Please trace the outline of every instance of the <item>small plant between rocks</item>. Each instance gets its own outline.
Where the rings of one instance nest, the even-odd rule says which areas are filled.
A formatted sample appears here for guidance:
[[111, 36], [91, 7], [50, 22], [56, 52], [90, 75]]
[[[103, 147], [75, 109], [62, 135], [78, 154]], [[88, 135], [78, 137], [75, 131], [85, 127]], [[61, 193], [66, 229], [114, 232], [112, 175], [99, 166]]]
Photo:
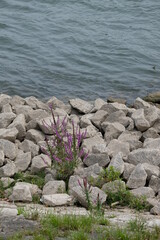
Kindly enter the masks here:
[[145, 210], [149, 211], [151, 207], [147, 202], [145, 197], [144, 196], [138, 197], [139, 196], [135, 196], [127, 189], [122, 189], [120, 188], [119, 190], [115, 192], [111, 192], [111, 191], [106, 192], [107, 194], [107, 204], [112, 207], [116, 205], [125, 206], [138, 210], [138, 211]]
[[4, 193], [5, 189], [1, 180], [0, 181], [0, 200], [2, 197], [2, 200], [5, 196], [5, 191]]
[[108, 168], [103, 169], [103, 170], [100, 174], [97, 179], [92, 178], [94, 177], [89, 177], [89, 180], [88, 180], [90, 184], [101, 188], [104, 183], [111, 182], [116, 180], [120, 180], [121, 179], [120, 176], [121, 175], [119, 171], [118, 171], [112, 166], [111, 166]]

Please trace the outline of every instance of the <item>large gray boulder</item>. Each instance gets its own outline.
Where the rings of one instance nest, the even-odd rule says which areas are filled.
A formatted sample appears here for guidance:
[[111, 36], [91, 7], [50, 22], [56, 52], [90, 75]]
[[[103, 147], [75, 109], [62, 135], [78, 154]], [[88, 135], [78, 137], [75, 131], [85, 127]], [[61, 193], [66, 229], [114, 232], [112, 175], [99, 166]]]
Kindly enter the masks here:
[[92, 152], [92, 148], [98, 144], [99, 145], [104, 145], [102, 146], [106, 145], [105, 141], [104, 140], [101, 136], [102, 135], [97, 135], [91, 138], [85, 139], [84, 138], [82, 146], [88, 151], [86, 152], [90, 151], [88, 152]]
[[134, 110], [132, 114], [131, 113], [131, 118], [134, 120], [135, 124], [135, 125], [139, 131], [145, 131], [143, 130], [149, 128], [149, 122], [145, 119], [144, 110], [143, 108], [139, 108], [141, 109]]
[[34, 142], [36, 144], [40, 141], [44, 141], [45, 137], [45, 135], [40, 131], [35, 129], [31, 129], [27, 131], [26, 135], [26, 139], [30, 140]]
[[150, 213], [156, 215], [160, 215], [160, 202], [156, 204], [150, 211]]
[[44, 185], [42, 194], [45, 195], [49, 195], [59, 193], [65, 193], [66, 189], [65, 182], [61, 180], [52, 180], [54, 181], [49, 181]]
[[69, 114], [71, 113], [71, 106], [69, 105], [63, 104], [65, 103], [55, 97], [54, 96], [48, 100], [47, 103], [48, 106], [53, 109], [59, 108], [64, 110], [65, 111]]
[[92, 153], [97, 154], [107, 154], [106, 148], [106, 144], [104, 141], [104, 144], [95, 144], [92, 148]]
[[122, 133], [118, 138], [119, 141], [120, 139], [120, 141], [129, 143], [130, 147], [131, 152], [132, 151], [138, 148], [141, 148], [143, 144], [142, 143], [142, 142], [138, 140], [141, 138], [142, 134], [140, 131], [129, 131], [127, 130], [123, 132]]
[[116, 102], [117, 103], [126, 104], [126, 99], [122, 98], [117, 98], [112, 96], [108, 96], [110, 97], [107, 97], [107, 101], [108, 103], [112, 103]]
[[85, 132], [86, 130], [86, 138], [91, 138], [97, 135], [99, 136], [100, 134], [98, 131], [98, 130], [95, 126], [91, 125], [87, 126], [86, 128], [82, 128], [82, 130], [80, 131]]
[[97, 163], [100, 165], [98, 166], [105, 167], [109, 164], [110, 160], [110, 159], [107, 153], [101, 153], [103, 154], [97, 153], [98, 154], [94, 153], [90, 153], [87, 158], [84, 162], [85, 165], [88, 166], [88, 167]]
[[0, 112], [5, 113], [12, 113], [12, 108], [10, 104], [9, 103], [4, 105], [3, 104], [2, 111]]
[[17, 171], [22, 171], [22, 172], [27, 170], [31, 162], [31, 153], [29, 152], [25, 153], [21, 150], [19, 150], [17, 156], [15, 160], [15, 164], [17, 169]]
[[149, 187], [151, 187], [155, 192], [156, 194], [160, 189], [160, 178], [156, 176], [152, 175], [149, 183]]
[[16, 183], [16, 184], [13, 188], [12, 194], [11, 194], [9, 198], [11, 202], [12, 201], [17, 201], [15, 202], [19, 201], [18, 202], [20, 201], [25, 202], [32, 202], [32, 195], [30, 189], [28, 185], [25, 185], [25, 183], [23, 184]]
[[38, 123], [36, 119], [29, 121], [26, 125], [26, 131], [27, 131], [31, 129], [35, 129], [39, 130], [40, 129], [38, 125]]
[[73, 121], [75, 125], [79, 125], [80, 123], [80, 117], [79, 116], [75, 114], [71, 114], [69, 117], [69, 119], [72, 123]]
[[31, 121], [32, 120], [37, 120], [37, 121], [46, 117], [50, 116], [50, 115], [47, 111], [40, 109], [35, 109], [37, 110], [32, 110], [28, 112], [27, 118], [27, 122]]
[[105, 120], [107, 122], [108, 122], [112, 123], [117, 122], [121, 124], [125, 127], [127, 127], [130, 123], [132, 120], [131, 118], [125, 116], [127, 115], [123, 112], [125, 111], [120, 110], [115, 112], [114, 112], [107, 116]]
[[133, 151], [128, 155], [128, 157], [127, 162], [132, 164], [136, 165], [140, 163], [142, 164], [143, 163], [147, 163], [153, 165], [159, 166], [160, 164], [160, 150], [156, 149], [138, 149]]
[[146, 199], [146, 202], [152, 207], [153, 207], [159, 203], [158, 199], [154, 197], [155, 198], [151, 197], [150, 199], [150, 197]]
[[82, 186], [83, 184], [83, 180], [80, 176], [76, 175], [72, 175], [69, 179], [68, 186], [68, 191], [69, 195], [72, 195], [72, 189], [75, 187], [79, 186], [79, 182]]
[[33, 96], [29, 96], [31, 97], [27, 97], [23, 100], [25, 100], [25, 104], [30, 106], [34, 109], [40, 109], [44, 110], [49, 111], [49, 109], [48, 105], [39, 100], [35, 97]]
[[147, 198], [151, 198], [155, 197], [155, 193], [153, 189], [149, 187], [139, 187], [139, 188], [131, 190], [130, 192], [135, 196], [138, 197], [142, 197], [143, 196]]
[[101, 129], [101, 123], [104, 122], [108, 114], [106, 111], [102, 110], [99, 110], [91, 117], [91, 121], [97, 128]]
[[58, 117], [63, 117], [67, 116], [67, 112], [65, 110], [58, 108], [57, 107], [54, 111], [54, 116], [56, 117], [60, 116]]
[[126, 130], [131, 131], [133, 131], [135, 128], [133, 119], [132, 118], [129, 124], [126, 129]]
[[113, 103], [108, 103], [103, 105], [100, 110], [103, 110], [108, 112], [108, 114], [110, 114], [117, 111], [121, 110], [124, 111], [125, 115], [126, 114], [129, 112], [129, 108], [124, 104], [119, 103], [115, 102]]
[[8, 129], [12, 128], [16, 128], [18, 130], [18, 134], [17, 137], [19, 140], [23, 140], [25, 136], [26, 132], [26, 126], [25, 115], [23, 114], [19, 114], [8, 127]]
[[159, 134], [160, 132], [160, 118], [154, 123], [153, 127]]
[[147, 174], [147, 180], [150, 180], [152, 175], [159, 177], [160, 173], [160, 170], [158, 166], [152, 165], [147, 163], [143, 163], [142, 165], [144, 168]]
[[86, 114], [81, 117], [80, 120], [80, 126], [81, 128], [85, 128], [91, 125], [92, 125], [90, 118], [91, 119], [93, 115], [94, 114], [89, 113], [91, 114]]
[[120, 172], [121, 175], [124, 171], [124, 162], [122, 157], [122, 153], [120, 152], [112, 158], [108, 167], [112, 167], [110, 166], [114, 167], [115, 170]]
[[0, 178], [3, 177], [12, 177], [17, 171], [16, 167], [14, 163], [10, 161], [11, 162], [9, 162], [2, 167], [0, 169]]
[[147, 139], [146, 139], [143, 145], [144, 148], [149, 149], [158, 149], [156, 150], [160, 149], [159, 146], [160, 148], [160, 138], [155, 139], [149, 138]]
[[23, 114], [25, 115], [25, 119], [28, 123], [29, 119], [29, 113], [34, 110], [29, 106], [27, 105], [15, 105], [13, 108], [13, 109], [16, 114], [16, 115]]
[[17, 95], [13, 95], [15, 96], [12, 96], [10, 102], [9, 102], [11, 105], [13, 107], [17, 105], [24, 105], [25, 103], [25, 102], [24, 98], [21, 97]]
[[87, 114], [87, 113], [91, 112], [92, 108], [93, 110], [93, 105], [90, 103], [81, 99], [77, 98], [75, 99], [71, 99], [69, 102], [73, 108], [77, 110], [81, 113]]
[[15, 142], [16, 138], [18, 134], [18, 130], [14, 127], [15, 128], [6, 129], [4, 128], [0, 129], [0, 139], [4, 139], [8, 140], [12, 142]]
[[5, 157], [9, 158], [11, 160], [15, 159], [15, 158], [17, 154], [17, 148], [15, 144], [9, 141], [4, 139], [0, 139], [0, 149], [2, 149], [4, 153]]
[[28, 185], [30, 189], [31, 194], [32, 196], [37, 195], [39, 195], [40, 196], [42, 192], [38, 187], [36, 184], [33, 184], [24, 182], [20, 182], [16, 184], [18, 184], [23, 186], [23, 185], [27, 186]]
[[47, 105], [51, 108], [54, 109], [58, 107], [59, 108], [64, 109], [65, 107], [65, 106], [64, 102], [58, 99], [54, 96], [52, 97], [47, 101]]
[[149, 122], [146, 120], [144, 113], [144, 109], [139, 109], [137, 110], [133, 113], [131, 117], [134, 121], [135, 125], [138, 130], [142, 132], [147, 130], [150, 126]]
[[4, 154], [3, 150], [0, 149], [0, 167], [3, 166], [4, 162]]
[[33, 143], [32, 141], [26, 139], [21, 143], [20, 148], [20, 149], [24, 151], [25, 152], [31, 152], [32, 157], [33, 157], [37, 155], [38, 155], [39, 151], [39, 146]]
[[62, 194], [57, 194], [43, 195], [41, 200], [44, 205], [53, 207], [60, 206], [64, 206], [73, 205], [73, 198], [67, 194], [65, 193], [60, 193]]
[[147, 130], [148, 131], [143, 132], [143, 136], [142, 134], [144, 140], [150, 138], [156, 139], [154, 138], [159, 138], [159, 134], [158, 134], [157, 130], [152, 127]]
[[100, 166], [99, 165], [98, 163], [95, 164], [85, 168], [83, 167], [79, 167], [75, 169], [74, 174], [75, 175], [77, 175], [81, 177], [82, 178], [86, 177], [88, 178], [92, 176], [98, 177], [98, 176], [103, 170], [104, 169]]
[[[89, 195], [92, 206], [96, 206], [97, 202], [97, 198], [99, 194], [99, 198], [101, 202], [101, 204], [104, 204], [106, 201], [107, 195], [100, 189], [96, 187], [92, 187], [91, 186]], [[89, 207], [88, 204], [86, 196], [84, 192], [84, 191], [81, 186], [77, 186], [72, 189], [72, 194], [82, 206], [87, 207]]]
[[4, 105], [8, 103], [10, 103], [11, 99], [11, 97], [5, 94], [0, 94], [0, 111], [2, 109], [3, 105]]
[[129, 143], [122, 142], [116, 139], [113, 139], [108, 145], [106, 150], [108, 154], [110, 157], [114, 157], [116, 155], [120, 152], [122, 153], [123, 158], [127, 158], [127, 156], [128, 156], [130, 152], [130, 148]]
[[94, 101], [94, 109], [93, 107], [92, 112], [96, 112], [97, 111], [105, 104], [107, 103], [103, 100], [104, 99], [98, 98]]
[[134, 102], [134, 108], [139, 109], [148, 107], [148, 109], [151, 105], [149, 103], [138, 97], [138, 99], [137, 97], [135, 101]]
[[121, 124], [117, 122], [112, 123], [104, 122], [102, 125], [103, 130], [105, 130], [105, 133], [104, 138], [107, 144], [109, 144], [109, 142], [113, 139], [114, 139], [118, 138], [121, 133], [125, 131], [125, 127]]
[[148, 108], [144, 108], [144, 114], [145, 118], [149, 123], [149, 124], [151, 128], [154, 124], [159, 118], [159, 112], [158, 114], [159, 110], [158, 108], [154, 106], [150, 106], [149, 108], [147, 107]]
[[39, 189], [37, 185], [24, 182], [17, 182], [13, 188], [12, 194], [10, 195], [9, 199], [10, 201], [23, 202], [30, 202], [32, 201], [32, 197], [35, 195], [39, 195], [41, 194], [41, 190]]
[[7, 164], [0, 168], [0, 177], [12, 177], [17, 171], [16, 167], [14, 163], [14, 162], [11, 161], [7, 163]]
[[52, 98], [48, 100], [47, 104], [49, 107], [50, 108], [54, 109], [59, 108], [64, 110], [67, 114], [71, 114], [71, 112], [72, 108], [70, 104], [63, 104], [65, 103], [55, 97], [52, 97]]
[[46, 168], [51, 166], [51, 160], [47, 155], [41, 154], [37, 156], [36, 156], [32, 159], [31, 168], [31, 172], [34, 173], [40, 172], [40, 171], [45, 169]]
[[12, 121], [16, 118], [16, 115], [13, 113], [0, 113], [0, 128], [7, 128]]
[[131, 174], [135, 168], [135, 165], [131, 164], [125, 162], [124, 165], [123, 179], [128, 180]]
[[127, 182], [127, 187], [131, 189], [139, 188], [140, 187], [144, 187], [146, 183], [147, 175], [147, 174], [144, 169], [142, 165], [143, 164], [138, 164], [133, 171], [130, 176]]

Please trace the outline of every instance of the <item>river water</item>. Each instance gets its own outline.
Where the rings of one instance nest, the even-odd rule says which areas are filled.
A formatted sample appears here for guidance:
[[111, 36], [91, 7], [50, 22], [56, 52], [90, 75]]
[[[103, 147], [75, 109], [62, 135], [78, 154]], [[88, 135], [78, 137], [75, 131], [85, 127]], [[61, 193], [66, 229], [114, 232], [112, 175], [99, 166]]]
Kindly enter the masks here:
[[129, 102], [138, 96], [143, 96], [150, 92], [160, 90], [160, 0], [0, 0], [0, 92], [12, 95], [20, 95], [24, 97], [32, 95], [45, 100], [53, 95], [61, 99], [66, 99], [74, 97], [79, 97], [83, 99], [93, 100], [99, 97], [105, 99], [109, 96], [114, 96], [127, 98]]

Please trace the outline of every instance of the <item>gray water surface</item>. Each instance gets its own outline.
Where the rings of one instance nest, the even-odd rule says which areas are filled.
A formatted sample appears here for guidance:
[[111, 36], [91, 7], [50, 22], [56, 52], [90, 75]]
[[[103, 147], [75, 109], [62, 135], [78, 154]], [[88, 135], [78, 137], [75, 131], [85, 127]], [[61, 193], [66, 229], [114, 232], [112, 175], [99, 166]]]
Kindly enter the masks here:
[[0, 0], [0, 92], [6, 93], [12, 95], [20, 95], [24, 97], [32, 95], [43, 99], [55, 96], [61, 99], [65, 99], [75, 97], [80, 97], [84, 99], [93, 100], [98, 97], [105, 98], [111, 95], [113, 96], [124, 97], [131, 100], [138, 96], [146, 95], [149, 92], [160, 90], [160, 0], [44, 0]]

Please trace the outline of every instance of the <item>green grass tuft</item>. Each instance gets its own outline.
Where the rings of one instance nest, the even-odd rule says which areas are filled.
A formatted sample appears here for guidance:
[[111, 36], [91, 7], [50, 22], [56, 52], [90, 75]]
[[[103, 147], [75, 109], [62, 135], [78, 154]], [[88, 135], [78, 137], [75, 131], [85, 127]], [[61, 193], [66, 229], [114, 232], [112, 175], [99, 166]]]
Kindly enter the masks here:
[[4, 198], [5, 196], [5, 191], [4, 193], [5, 189], [5, 187], [4, 189], [3, 184], [1, 180], [0, 181], [0, 198]]
[[72, 233], [71, 232], [71, 236], [69, 236], [68, 240], [89, 240], [90, 239], [88, 235], [89, 234], [87, 234], [82, 230], [78, 231], [76, 231]]
[[115, 202], [119, 202], [119, 205], [123, 206], [127, 206], [131, 208], [133, 208], [139, 211], [142, 210], [150, 210], [150, 205], [146, 202], [146, 198], [144, 197], [137, 197], [132, 194], [129, 190], [125, 189], [118, 189], [120, 190], [114, 193], [112, 192], [107, 192], [107, 204], [110, 205]]
[[15, 181], [14, 186], [16, 182], [19, 181], [26, 182], [28, 183], [35, 184], [41, 189], [42, 189], [45, 183], [45, 173], [46, 172], [42, 171], [40, 172], [39, 172], [33, 175], [32, 174], [28, 174], [20, 172], [16, 173], [14, 176]]
[[89, 177], [89, 179], [88, 180], [91, 185], [96, 186], [100, 188], [102, 187], [102, 185], [108, 182], [111, 182], [116, 180], [120, 180], [120, 175], [121, 175], [119, 171], [117, 171], [112, 165], [111, 167], [104, 169], [103, 170], [100, 174], [97, 179], [92, 178], [94, 177]]
[[88, 216], [89, 217], [83, 216], [79, 216], [79, 217], [72, 215], [59, 216], [53, 215], [48, 215], [48, 216], [44, 218], [42, 222], [43, 226], [47, 227], [51, 226], [53, 228], [59, 228], [60, 230], [67, 231], [79, 230], [80, 229], [86, 232], [88, 232], [91, 230], [92, 224], [94, 220], [92, 217]]
[[[52, 240], [60, 238], [70, 240], [95, 240], [93, 239], [100, 240], [160, 240], [160, 228], [157, 227], [152, 229], [148, 229], [146, 223], [141, 219], [137, 219], [130, 221], [127, 225], [122, 227], [114, 226], [110, 225], [108, 220], [101, 217], [85, 216], [80, 216], [66, 215], [62, 216], [56, 215], [47, 215], [40, 221], [41, 225], [39, 229], [32, 232], [28, 231], [16, 234], [16, 235], [9, 238], [6, 240], [23, 240], [26, 236], [30, 236], [34, 240]], [[23, 209], [19, 209], [19, 213], [23, 213]]]

